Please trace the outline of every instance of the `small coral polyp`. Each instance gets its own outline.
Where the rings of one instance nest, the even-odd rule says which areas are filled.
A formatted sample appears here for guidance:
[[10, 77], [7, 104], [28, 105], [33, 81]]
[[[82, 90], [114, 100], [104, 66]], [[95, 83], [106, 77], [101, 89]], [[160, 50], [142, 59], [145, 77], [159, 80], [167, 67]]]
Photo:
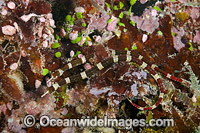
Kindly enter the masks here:
[[[65, 1], [27, 0], [4, 0], [0, 5], [0, 100], [0, 131], [11, 132], [39, 132], [60, 131], [64, 132], [69, 131], [89, 131], [94, 132], [107, 130], [109, 129], [96, 127], [82, 128], [78, 127], [68, 128], [61, 127], [49, 128], [38, 128], [38, 126], [30, 128], [24, 126], [23, 119], [27, 114], [34, 115], [38, 120], [42, 115], [47, 115], [54, 119], [61, 118], [86, 118], [86, 116], [102, 118], [107, 115], [110, 118], [146, 119], [146, 123], [151, 119], [164, 119], [162, 118], [174, 119], [175, 126], [159, 128], [149, 127], [150, 128], [138, 127], [131, 130], [144, 132], [155, 131], [164, 132], [168, 131], [183, 132], [193, 132], [198, 129], [199, 122], [198, 118], [200, 114], [199, 109], [200, 102], [199, 69], [199, 41], [199, 8], [198, 3], [194, 2], [166, 0], [165, 1], [129, 0], [112, 1], [104, 0], [89, 0], [73, 1], [68, 5], [61, 5], [65, 9], [69, 10], [68, 15], [60, 21], [56, 19], [63, 16], [56, 11], [62, 10], [55, 7]], [[126, 127], [111, 127], [110, 131], [117, 132], [126, 130]]]

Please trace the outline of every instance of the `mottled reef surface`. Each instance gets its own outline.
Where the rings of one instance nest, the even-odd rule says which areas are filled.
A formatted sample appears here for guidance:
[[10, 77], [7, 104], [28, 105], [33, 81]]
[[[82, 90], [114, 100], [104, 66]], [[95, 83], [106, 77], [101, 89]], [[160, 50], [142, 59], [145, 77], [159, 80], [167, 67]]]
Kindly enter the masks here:
[[[199, 81], [200, 77], [200, 0], [105, 0], [0, 0], [0, 132], [27, 132], [31, 133], [38, 132], [60, 132], [64, 133], [71, 132], [131, 132], [135, 131], [140, 132], [195, 132], [200, 131], [200, 85]], [[150, 119], [174, 119], [174, 126], [164, 126], [146, 127], [138, 126], [127, 129], [123, 126], [105, 127], [80, 127], [76, 126], [70, 127], [61, 126], [51, 127], [43, 127], [39, 125], [39, 118], [44, 115], [48, 115], [50, 118], [61, 119], [78, 119], [90, 117], [104, 118], [104, 117], [120, 119], [145, 119], [145, 123], [149, 123]], [[79, 80], [77, 75], [86, 70], [92, 70], [98, 63], [106, 60], [113, 56], [112, 50], [118, 51], [121, 50], [138, 52], [143, 57], [144, 61], [156, 64], [161, 71], [157, 73], [161, 78], [164, 88], [164, 94], [163, 99], [159, 105], [153, 110], [139, 110], [130, 103], [134, 103], [140, 107], [152, 106], [158, 99], [160, 89], [154, 77], [146, 71], [145, 67], [139, 65], [135, 62], [124, 62], [110, 63], [100, 71], [94, 71], [91, 77]], [[36, 124], [31, 127], [25, 126], [23, 120], [26, 115], [32, 115], [37, 119]], [[57, 87], [55, 83], [59, 83], [68, 77], [75, 82]], [[168, 73], [184, 81], [176, 82], [168, 75], [164, 76], [162, 72]], [[72, 68], [64, 72], [62, 71], [66, 66], [69, 67], [72, 62]], [[84, 56], [91, 57], [85, 62], [82, 60]], [[76, 66], [80, 60], [85, 63]], [[191, 85], [184, 84], [186, 81]]]

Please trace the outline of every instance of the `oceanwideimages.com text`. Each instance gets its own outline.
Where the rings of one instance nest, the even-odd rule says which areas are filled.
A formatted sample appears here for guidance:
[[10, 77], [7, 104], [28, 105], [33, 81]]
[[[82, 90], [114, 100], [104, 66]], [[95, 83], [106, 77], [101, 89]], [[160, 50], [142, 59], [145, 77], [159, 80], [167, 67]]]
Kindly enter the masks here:
[[[165, 127], [174, 126], [174, 120], [172, 119], [151, 119], [148, 121], [147, 121], [144, 119], [115, 119], [109, 118], [106, 116], [103, 118], [97, 118], [97, 116], [93, 117], [95, 118], [90, 118], [88, 115], [86, 118], [82, 119], [62, 119], [48, 118], [50, 117], [43, 115], [45, 116], [40, 117], [39, 121], [39, 125], [42, 127], [52, 126], [53, 127], [57, 126], [60, 127], [101, 127], [126, 127], [126, 129], [130, 129], [134, 127], [149, 127], [147, 126], [153, 127], [157, 126], [158, 127]], [[36, 120], [34, 116], [30, 115], [26, 115], [23, 121], [25, 126], [30, 127], [34, 126], [36, 124]]]

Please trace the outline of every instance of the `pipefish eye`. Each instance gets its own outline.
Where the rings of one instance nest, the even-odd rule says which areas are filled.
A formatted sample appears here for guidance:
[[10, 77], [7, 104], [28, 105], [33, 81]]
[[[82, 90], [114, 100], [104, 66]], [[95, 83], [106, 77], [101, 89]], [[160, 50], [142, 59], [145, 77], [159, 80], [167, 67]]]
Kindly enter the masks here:
[[95, 35], [94, 34], [93, 39], [96, 40], [97, 36]]

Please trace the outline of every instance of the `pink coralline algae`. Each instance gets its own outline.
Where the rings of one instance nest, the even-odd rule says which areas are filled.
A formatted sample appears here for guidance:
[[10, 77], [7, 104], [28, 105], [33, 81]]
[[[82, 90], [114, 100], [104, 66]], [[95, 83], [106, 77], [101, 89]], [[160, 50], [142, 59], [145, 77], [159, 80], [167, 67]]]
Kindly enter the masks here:
[[75, 53], [74, 52], [72, 49], [70, 52], [70, 57], [73, 57]]
[[85, 65], [85, 69], [88, 70], [92, 68], [92, 66], [88, 63], [86, 64]]
[[83, 56], [83, 54], [78, 54], [78, 58], [82, 58]]
[[171, 0], [164, 0], [167, 2], [171, 2]]
[[94, 88], [91, 89], [89, 93], [91, 93], [91, 94], [96, 96], [97, 98], [97, 96], [105, 93], [109, 91], [109, 90], [113, 90], [112, 89], [107, 87], [107, 88], [100, 89]]
[[14, 2], [10, 2], [7, 4], [8, 8], [13, 9], [15, 9], [16, 6]]
[[100, 15], [102, 16], [96, 16], [89, 14], [88, 13], [88, 17], [90, 17], [90, 22], [87, 29], [87, 30], [91, 31], [89, 30], [95, 30], [96, 29], [101, 30], [106, 27], [108, 19], [111, 17], [105, 13], [104, 13], [102, 14]]
[[194, 38], [193, 37], [193, 42], [196, 43], [200, 44], [200, 31], [196, 31], [196, 34]]
[[7, 25], [2, 27], [2, 32], [3, 34], [12, 36], [13, 35], [17, 32], [16, 31], [15, 27], [14, 27], [10, 25]]
[[88, 41], [88, 46], [92, 46], [92, 42], [90, 41]]
[[36, 89], [40, 87], [41, 83], [41, 81], [37, 80], [35, 80], [35, 87]]
[[197, 101], [197, 100], [195, 96], [195, 94], [192, 98], [192, 100], [195, 104]]
[[17, 31], [18, 33], [19, 31], [19, 27], [17, 23], [15, 21], [13, 24]]
[[37, 15], [33, 13], [29, 13], [31, 14], [21, 16], [20, 18], [25, 22], [27, 22], [32, 18], [30, 17], [36, 16], [37, 16]]
[[195, 7], [193, 7], [191, 11], [191, 15], [190, 15], [192, 19], [196, 19], [199, 18], [199, 9]]
[[132, 86], [131, 84], [131, 91], [133, 95], [133, 96], [137, 96], [138, 95], [137, 84], [133, 84]]
[[188, 3], [190, 1], [188, 0], [178, 0], [183, 3]]
[[26, 106], [26, 112], [29, 114], [33, 115], [37, 115], [39, 112], [39, 111], [38, 107], [37, 102], [33, 101], [30, 101]]
[[17, 63], [13, 63], [10, 67], [11, 70], [16, 70], [18, 68], [18, 64]]
[[53, 19], [49, 19], [49, 22], [51, 27], [55, 27], [55, 21]]
[[75, 11], [76, 12], [84, 13], [85, 11], [86, 10], [82, 7], [77, 7], [74, 9]]
[[80, 42], [78, 42], [78, 46], [79, 44], [80, 46], [84, 44], [86, 41], [86, 37], [82, 37]]
[[139, 72], [133, 72], [132, 75], [137, 77], [139, 79], [143, 78], [146, 79], [147, 77], [147, 73], [143, 71]]
[[68, 112], [67, 108], [62, 108], [62, 110], [61, 114], [65, 116], [66, 114], [67, 116]]
[[155, 13], [154, 9], [145, 9], [145, 11], [142, 16], [143, 17], [133, 16], [135, 14], [132, 14], [131, 19], [131, 20], [137, 24], [137, 28], [147, 32], [149, 33], [153, 33], [155, 29], [157, 29], [159, 26], [159, 21], [158, 23], [159, 19], [153, 14], [155, 14], [154, 11]]
[[181, 41], [181, 38], [184, 34], [184, 29], [177, 30], [174, 26], [172, 29], [173, 32], [177, 34], [177, 35], [173, 37], [174, 44], [174, 48], [179, 52], [180, 52], [180, 49], [184, 47], [185, 47], [185, 43], [184, 45]]
[[8, 13], [6, 9], [3, 8], [1, 12], [2, 15], [7, 15], [7, 13]]
[[47, 48], [48, 46], [48, 41], [44, 40], [46, 41], [43, 41], [43, 47]]
[[65, 28], [61, 28], [60, 33], [60, 35], [62, 38], [65, 37], [66, 33], [67, 32], [63, 29]]
[[140, 3], [145, 4], [147, 1], [148, 0], [140, 0]]
[[96, 42], [100, 42], [101, 40], [101, 36], [96, 36], [95, 40]]
[[105, 3], [104, 1], [106, 0], [94, 0], [97, 4], [103, 7], [104, 7]]
[[48, 36], [48, 35], [44, 33], [42, 36], [45, 40]]
[[110, 23], [108, 24], [107, 29], [109, 31], [113, 31], [115, 28], [117, 24], [118, 20], [119, 19], [113, 16], [110, 18], [112, 19]]
[[147, 41], [148, 37], [145, 33], [144, 35], [143, 33], [142, 40], [143, 43]]
[[69, 34], [69, 39], [71, 40], [75, 40], [78, 36], [78, 31], [74, 31]]
[[74, 128], [75, 127], [66, 127], [68, 128], [63, 128], [61, 132], [62, 133], [75, 133]]
[[158, 15], [156, 10], [154, 9], [152, 9], [152, 16], [154, 16]]
[[45, 18], [43, 17], [41, 17], [40, 20], [41, 22], [45, 22]]
[[37, 31], [38, 37], [42, 38], [40, 37], [42, 37], [42, 32], [44, 27], [42, 26], [41, 25], [38, 29], [38, 33]]
[[53, 18], [53, 17], [52, 13], [48, 13], [46, 17], [49, 19]]

